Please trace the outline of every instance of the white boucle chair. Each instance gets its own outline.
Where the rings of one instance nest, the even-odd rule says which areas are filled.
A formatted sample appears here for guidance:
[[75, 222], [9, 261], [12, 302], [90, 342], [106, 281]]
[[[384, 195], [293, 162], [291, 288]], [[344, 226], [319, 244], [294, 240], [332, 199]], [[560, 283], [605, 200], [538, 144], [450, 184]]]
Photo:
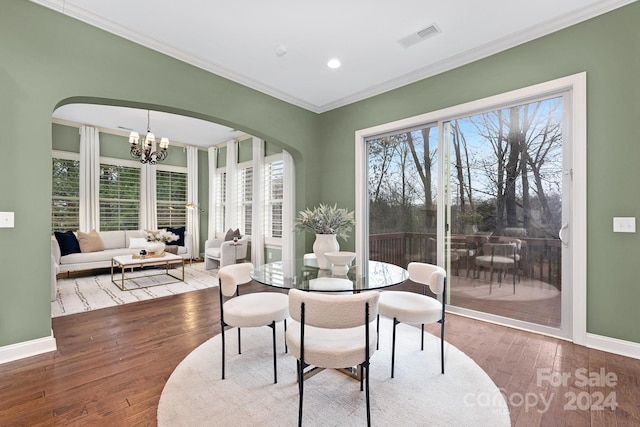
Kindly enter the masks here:
[[444, 297], [446, 286], [446, 271], [442, 268], [432, 264], [413, 262], [408, 264], [409, 280], [428, 286], [433, 293], [440, 297], [441, 301], [429, 296], [406, 291], [386, 291], [381, 293], [379, 301], [379, 315], [393, 319], [391, 377], [394, 378], [396, 324], [400, 323], [421, 324], [421, 350], [424, 350], [424, 325], [437, 322], [441, 323], [441, 371], [444, 375], [444, 343], [445, 309]]
[[225, 379], [225, 327], [229, 326], [238, 328], [238, 353], [241, 354], [241, 336], [240, 329], [244, 327], [255, 327], [268, 326], [272, 328], [273, 344], [274, 383], [277, 383], [276, 331], [276, 322], [284, 321], [284, 328], [286, 333], [286, 320], [288, 316], [288, 298], [286, 294], [274, 292], [259, 292], [241, 295], [239, 291], [239, 285], [251, 282], [250, 274], [253, 268], [252, 262], [224, 266], [218, 270], [220, 303], [220, 316], [222, 333], [222, 379]]
[[[299, 391], [299, 421], [297, 425], [302, 426], [303, 388], [305, 374], [317, 368], [330, 368], [335, 369], [360, 366], [360, 389], [363, 390], [363, 378], [366, 384], [366, 403], [367, 425], [370, 425], [369, 374], [369, 359], [375, 351], [376, 334], [369, 330], [375, 327], [374, 321], [377, 315], [379, 292], [373, 291], [335, 295], [291, 289], [289, 293], [289, 311], [293, 321], [286, 333], [287, 344], [292, 353], [297, 359], [297, 372]], [[305, 373], [307, 367], [311, 368]]]

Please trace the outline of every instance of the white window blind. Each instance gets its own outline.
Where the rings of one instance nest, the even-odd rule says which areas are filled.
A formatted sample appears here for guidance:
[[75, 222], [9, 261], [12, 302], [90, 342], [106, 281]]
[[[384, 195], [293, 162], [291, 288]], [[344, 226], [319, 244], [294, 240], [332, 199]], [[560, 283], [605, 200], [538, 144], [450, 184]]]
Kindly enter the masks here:
[[157, 223], [159, 228], [173, 227], [171, 228], [186, 226], [187, 183], [187, 173], [161, 170], [156, 170], [156, 190], [157, 212]]
[[215, 192], [216, 196], [215, 205], [215, 229], [216, 233], [224, 234], [226, 232], [225, 228], [225, 215], [226, 193], [226, 172], [218, 172], [217, 175], [215, 182], [216, 182], [216, 188]]
[[284, 162], [281, 160], [265, 163], [265, 228], [265, 237], [281, 238], [282, 236], [283, 191], [284, 175]]
[[119, 230], [134, 230], [138, 229], [139, 220], [140, 186], [140, 169], [136, 167], [123, 166], [119, 165], [100, 164], [100, 187], [99, 191], [100, 215], [100, 227], [101, 231]]
[[243, 234], [251, 235], [252, 231], [252, 212], [253, 190], [253, 167], [246, 167], [238, 170], [237, 186], [238, 192], [238, 223]]
[[79, 160], [56, 158], [52, 158], [52, 211], [51, 222], [52, 232], [56, 231], [79, 230]]

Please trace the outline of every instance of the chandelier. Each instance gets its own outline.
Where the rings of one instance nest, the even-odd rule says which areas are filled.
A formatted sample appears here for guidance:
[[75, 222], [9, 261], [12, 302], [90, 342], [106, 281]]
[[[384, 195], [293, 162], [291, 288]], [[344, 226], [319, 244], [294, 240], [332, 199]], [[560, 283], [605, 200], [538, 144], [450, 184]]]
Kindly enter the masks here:
[[142, 142], [138, 133], [134, 131], [130, 132], [129, 141], [131, 144], [130, 153], [133, 158], [139, 159], [141, 163], [153, 165], [166, 159], [168, 154], [167, 149], [169, 145], [169, 139], [165, 137], [160, 139], [159, 150], [155, 151], [152, 151], [153, 144], [156, 140], [155, 136], [150, 129], [150, 112], [148, 109], [148, 115], [147, 134]]

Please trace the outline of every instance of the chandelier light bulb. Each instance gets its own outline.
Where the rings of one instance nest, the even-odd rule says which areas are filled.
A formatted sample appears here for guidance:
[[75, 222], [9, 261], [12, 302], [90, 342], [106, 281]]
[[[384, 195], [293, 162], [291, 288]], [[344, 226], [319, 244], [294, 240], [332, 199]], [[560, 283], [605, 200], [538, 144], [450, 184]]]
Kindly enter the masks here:
[[145, 141], [146, 145], [151, 146], [155, 141], [155, 136], [152, 132], [148, 132], [146, 136]]
[[133, 131], [130, 134], [129, 138], [129, 142], [133, 145], [137, 145], [139, 141], [139, 135], [137, 132]]

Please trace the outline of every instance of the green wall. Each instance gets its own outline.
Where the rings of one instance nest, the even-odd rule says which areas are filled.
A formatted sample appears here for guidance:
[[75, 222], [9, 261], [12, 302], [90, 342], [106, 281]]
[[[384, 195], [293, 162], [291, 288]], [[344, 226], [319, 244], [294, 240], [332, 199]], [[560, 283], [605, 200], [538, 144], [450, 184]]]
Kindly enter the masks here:
[[354, 208], [355, 187], [344, 183], [354, 181], [353, 167], [355, 160], [354, 131], [436, 110], [581, 72], [587, 71], [587, 166], [588, 232], [587, 287], [587, 332], [640, 343], [640, 310], [636, 309], [640, 301], [640, 241], [638, 234], [612, 233], [613, 216], [631, 216], [640, 218], [640, 196], [634, 188], [640, 180], [640, 134], [637, 124], [640, 117], [640, 3], [635, 3], [621, 9], [471, 64], [398, 89], [321, 115], [322, 164], [325, 168], [321, 198]]
[[[0, 265], [3, 271], [0, 305], [0, 347], [49, 336], [51, 329], [49, 292], [51, 114], [56, 107], [71, 102], [92, 102], [153, 109], [209, 120], [250, 133], [290, 152], [296, 164], [296, 210], [323, 201], [354, 208], [354, 131], [583, 71], [588, 72], [588, 332], [640, 343], [640, 311], [635, 308], [640, 300], [638, 234], [612, 234], [612, 216], [640, 216], [635, 184], [640, 178], [640, 147], [636, 122], [640, 114], [640, 89], [639, 23], [640, 7], [638, 3], [472, 64], [324, 114], [317, 115], [137, 45], [24, 0], [4, 0], [0, 17], [0, 196], [0, 211], [15, 211], [15, 229], [0, 229]], [[138, 72], [127, 64], [148, 64], [154, 73]], [[310, 247], [310, 236], [298, 235], [299, 247]], [[200, 176], [206, 172], [206, 153], [200, 154]], [[200, 191], [201, 204], [206, 204], [206, 193]]]
[[[4, 0], [0, 15], [0, 160], [0, 211], [15, 212], [15, 228], [0, 230], [0, 266], [4, 272], [0, 288], [0, 347], [51, 336], [50, 291], [50, 197], [51, 191], [50, 162], [52, 143], [51, 115], [57, 106], [72, 102], [89, 102], [147, 108], [190, 116], [223, 124], [267, 140], [291, 153], [298, 167], [296, 198], [299, 209], [308, 204], [309, 196], [319, 194], [318, 188], [308, 188], [306, 158], [318, 158], [316, 139], [318, 126], [318, 115], [173, 59], [24, 0]], [[155, 71], [149, 74], [126, 64], [146, 64]]]

